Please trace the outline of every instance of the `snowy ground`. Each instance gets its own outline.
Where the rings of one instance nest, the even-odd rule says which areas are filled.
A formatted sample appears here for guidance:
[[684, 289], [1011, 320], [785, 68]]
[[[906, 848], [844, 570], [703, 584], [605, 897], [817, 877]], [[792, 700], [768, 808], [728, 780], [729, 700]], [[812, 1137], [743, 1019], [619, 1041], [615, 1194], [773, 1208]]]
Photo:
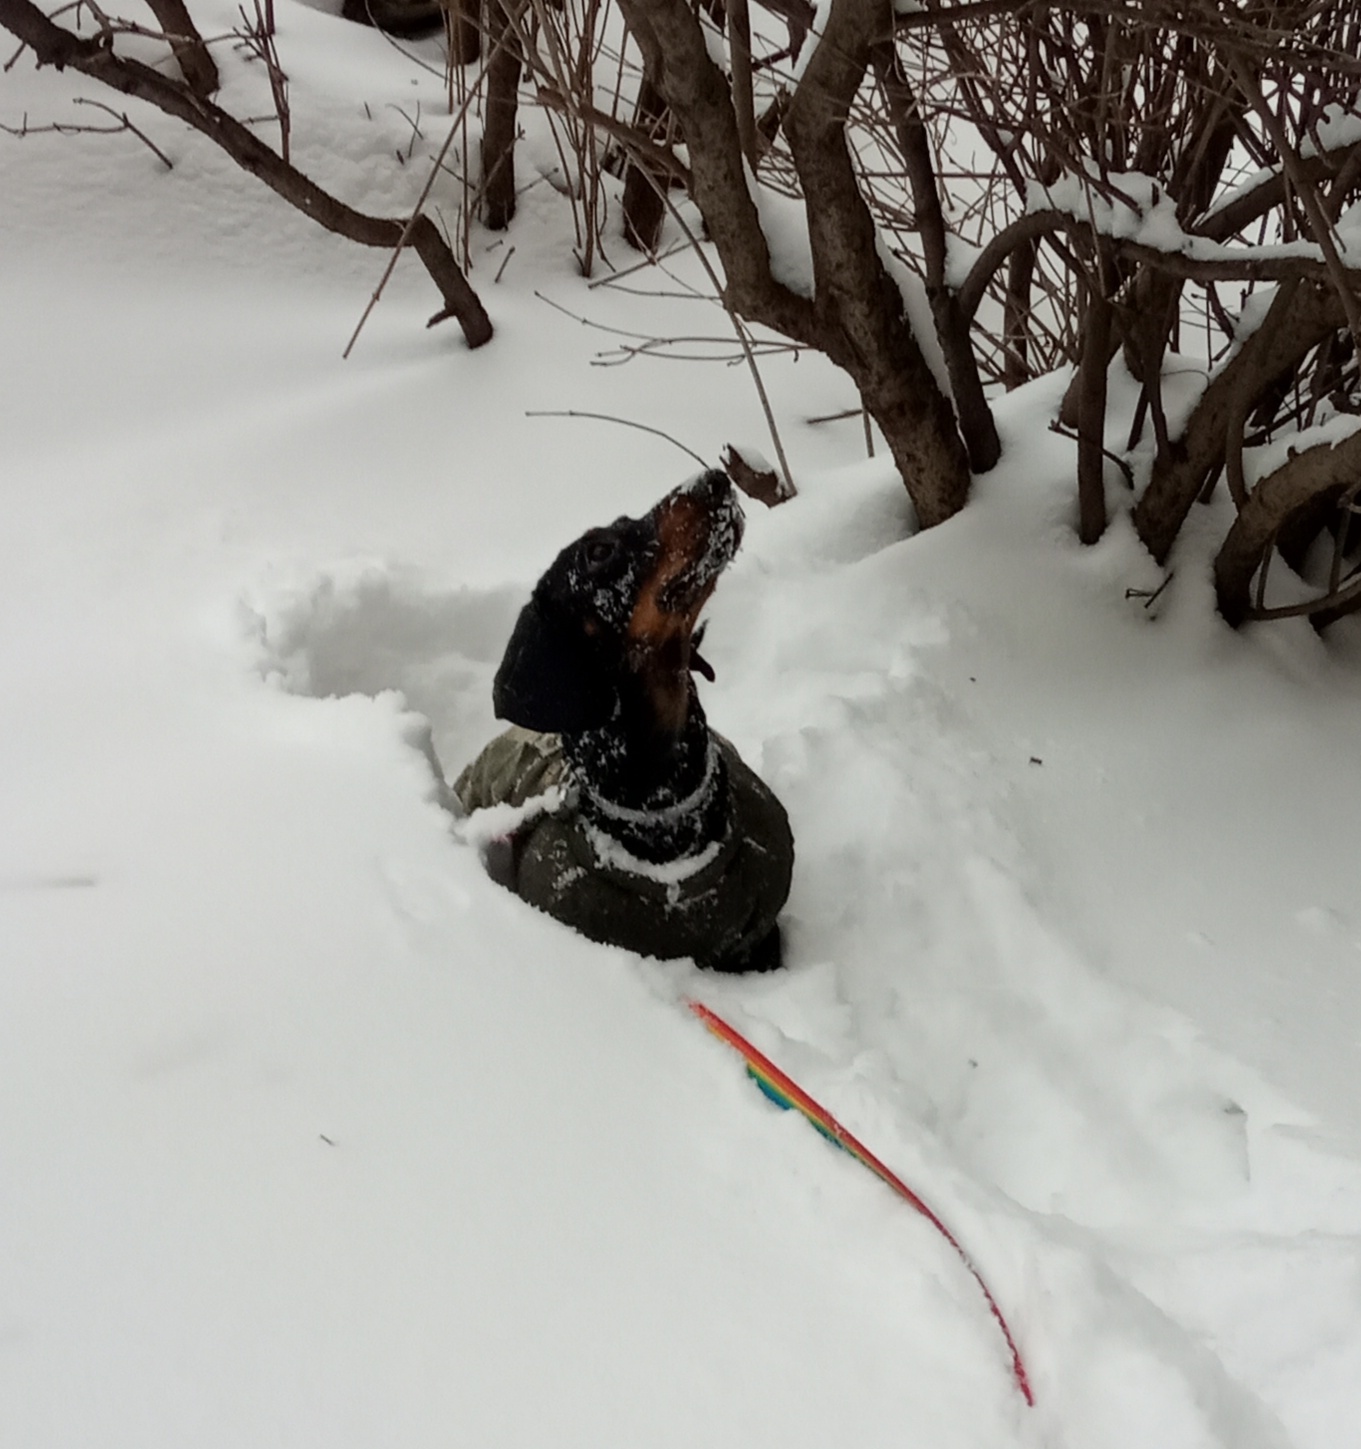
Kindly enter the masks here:
[[[959, 520], [916, 538], [903, 492], [851, 423], [806, 424], [851, 402], [848, 384], [810, 357], [765, 366], [801, 497], [750, 519], [747, 544], [711, 606], [709, 713], [785, 799], [799, 847], [784, 974], [729, 982], [587, 944], [494, 888], [432, 800], [419, 713], [451, 772], [492, 732], [488, 684], [515, 612], [539, 569], [581, 527], [646, 507], [691, 467], [665, 443], [619, 427], [523, 417], [526, 409], [594, 408], [664, 428], [710, 458], [729, 440], [768, 449], [756, 400], [740, 369], [659, 361], [591, 367], [607, 339], [548, 307], [536, 292], [607, 325], [722, 334], [723, 315], [704, 303], [585, 288], [570, 262], [567, 206], [546, 181], [530, 189], [508, 243], [478, 236], [477, 284], [499, 331], [480, 353], [422, 322], [438, 303], [417, 268], [403, 268], [348, 364], [339, 355], [384, 260], [318, 233], [176, 125], [139, 117], [177, 162], [169, 175], [131, 137], [0, 139], [0, 411], [5, 509], [0, 576], [0, 1442], [24, 1449], [413, 1446], [1062, 1446], [1066, 1449], [1337, 1449], [1361, 1417], [1361, 1106], [1352, 1071], [1361, 1023], [1361, 926], [1352, 857], [1361, 791], [1361, 635], [1291, 624], [1231, 635], [1212, 614], [1203, 539], [1189, 538], [1155, 607], [1125, 594], [1163, 581], [1121, 518], [1093, 551], [1075, 544], [1071, 454], [1047, 429], [1059, 387], [1044, 381], [1001, 405], [1007, 456]], [[438, 115], [440, 86], [372, 35], [279, 0], [302, 160], [358, 205], [398, 209], [417, 191], [438, 123], [405, 168], [392, 155], [410, 132], [389, 101]], [[932, 1202], [974, 1255], [1016, 1332], [1039, 1402], [1023, 1406], [978, 1288], [936, 1234], [858, 1166], [765, 1102], [680, 1004], [690, 994], [720, 1008]], [[94, 86], [18, 66], [0, 78], [0, 121], [62, 121]], [[232, 65], [227, 100], [249, 110], [259, 81]], [[525, 177], [554, 156], [531, 116]]]

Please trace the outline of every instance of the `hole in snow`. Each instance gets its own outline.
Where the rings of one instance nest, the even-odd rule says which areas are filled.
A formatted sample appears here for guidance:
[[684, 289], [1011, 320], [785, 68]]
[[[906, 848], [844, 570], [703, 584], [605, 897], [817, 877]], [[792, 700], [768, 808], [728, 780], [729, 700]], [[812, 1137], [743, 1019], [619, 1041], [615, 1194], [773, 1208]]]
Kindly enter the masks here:
[[430, 719], [437, 754], [450, 779], [499, 727], [492, 714], [491, 682], [525, 595], [519, 588], [432, 590], [411, 575], [373, 566], [351, 576], [325, 574], [302, 586], [253, 602], [250, 610], [264, 650], [263, 671], [280, 678], [290, 692], [322, 698], [399, 690], [410, 707]]

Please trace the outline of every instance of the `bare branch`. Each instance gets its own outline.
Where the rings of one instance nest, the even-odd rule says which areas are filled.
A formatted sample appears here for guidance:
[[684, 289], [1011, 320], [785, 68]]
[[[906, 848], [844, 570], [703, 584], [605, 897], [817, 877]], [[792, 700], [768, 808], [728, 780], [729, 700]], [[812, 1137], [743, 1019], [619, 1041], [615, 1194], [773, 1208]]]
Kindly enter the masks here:
[[1280, 467], [1256, 485], [1230, 531], [1215, 561], [1215, 582], [1220, 611], [1231, 625], [1238, 625], [1248, 617], [1275, 618], [1337, 611], [1361, 596], [1361, 581], [1333, 590], [1312, 601], [1270, 609], [1252, 606], [1250, 589], [1253, 576], [1264, 565], [1277, 535], [1290, 517], [1319, 497], [1342, 497], [1353, 484], [1361, 467], [1361, 429], [1336, 444], [1320, 443], [1293, 454]]
[[526, 410], [525, 417], [557, 417], [603, 421], [625, 426], [660, 437], [688, 455], [704, 469], [710, 466], [704, 458], [663, 430], [628, 419], [602, 413], [574, 410]]
[[31, 0], [0, 0], [0, 25], [31, 47], [40, 64], [73, 69], [185, 122], [221, 147], [236, 163], [269, 186], [277, 194], [329, 230], [365, 245], [395, 247], [405, 232], [445, 300], [445, 313], [457, 317], [470, 347], [481, 346], [492, 337], [491, 321], [433, 222], [419, 214], [406, 222], [369, 216], [345, 205], [279, 156], [232, 115], [187, 86], [134, 59], [120, 55], [101, 39], [87, 40], [53, 23]]
[[26, 116], [18, 128], [0, 122], [0, 130], [17, 138], [41, 134], [73, 135], [80, 134], [132, 134], [151, 150], [169, 171], [174, 169], [173, 161], [142, 131], [132, 123], [126, 114], [93, 99], [77, 97], [73, 99], [73, 104], [95, 107], [113, 117], [117, 124], [104, 126], [93, 124], [69, 123], [50, 123], [38, 126], [29, 125]]
[[148, 5], [163, 30], [186, 82], [196, 94], [206, 99], [215, 93], [221, 85], [218, 68], [198, 29], [189, 14], [185, 0], [147, 0]]

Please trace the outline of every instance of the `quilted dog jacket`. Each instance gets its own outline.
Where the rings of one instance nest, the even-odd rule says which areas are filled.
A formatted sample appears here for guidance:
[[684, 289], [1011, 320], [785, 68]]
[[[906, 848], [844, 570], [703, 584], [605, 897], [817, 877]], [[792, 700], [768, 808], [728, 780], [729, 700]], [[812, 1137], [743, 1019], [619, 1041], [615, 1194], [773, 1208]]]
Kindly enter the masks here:
[[467, 812], [502, 804], [520, 807], [558, 786], [557, 805], [527, 819], [513, 835], [505, 880], [522, 898], [590, 938], [663, 959], [689, 956], [700, 966], [721, 970], [759, 969], [760, 949], [770, 938], [789, 891], [794, 853], [792, 833], [783, 806], [723, 737], [714, 735], [727, 773], [730, 817], [723, 837], [689, 859], [657, 865], [636, 860], [579, 814], [558, 735], [513, 727], [492, 741], [455, 781], [454, 794]]

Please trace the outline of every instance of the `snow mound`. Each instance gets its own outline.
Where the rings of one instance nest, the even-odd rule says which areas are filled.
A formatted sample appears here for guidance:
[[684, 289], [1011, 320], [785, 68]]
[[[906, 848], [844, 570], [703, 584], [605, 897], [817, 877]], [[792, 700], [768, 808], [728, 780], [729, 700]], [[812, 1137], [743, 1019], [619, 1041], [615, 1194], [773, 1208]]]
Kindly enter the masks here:
[[516, 587], [437, 589], [407, 570], [376, 562], [333, 569], [293, 585], [262, 588], [246, 607], [248, 623], [260, 646], [260, 667], [292, 693], [323, 698], [398, 692], [408, 706], [431, 722], [436, 752], [450, 777], [498, 727], [491, 710], [491, 682], [525, 595]]

